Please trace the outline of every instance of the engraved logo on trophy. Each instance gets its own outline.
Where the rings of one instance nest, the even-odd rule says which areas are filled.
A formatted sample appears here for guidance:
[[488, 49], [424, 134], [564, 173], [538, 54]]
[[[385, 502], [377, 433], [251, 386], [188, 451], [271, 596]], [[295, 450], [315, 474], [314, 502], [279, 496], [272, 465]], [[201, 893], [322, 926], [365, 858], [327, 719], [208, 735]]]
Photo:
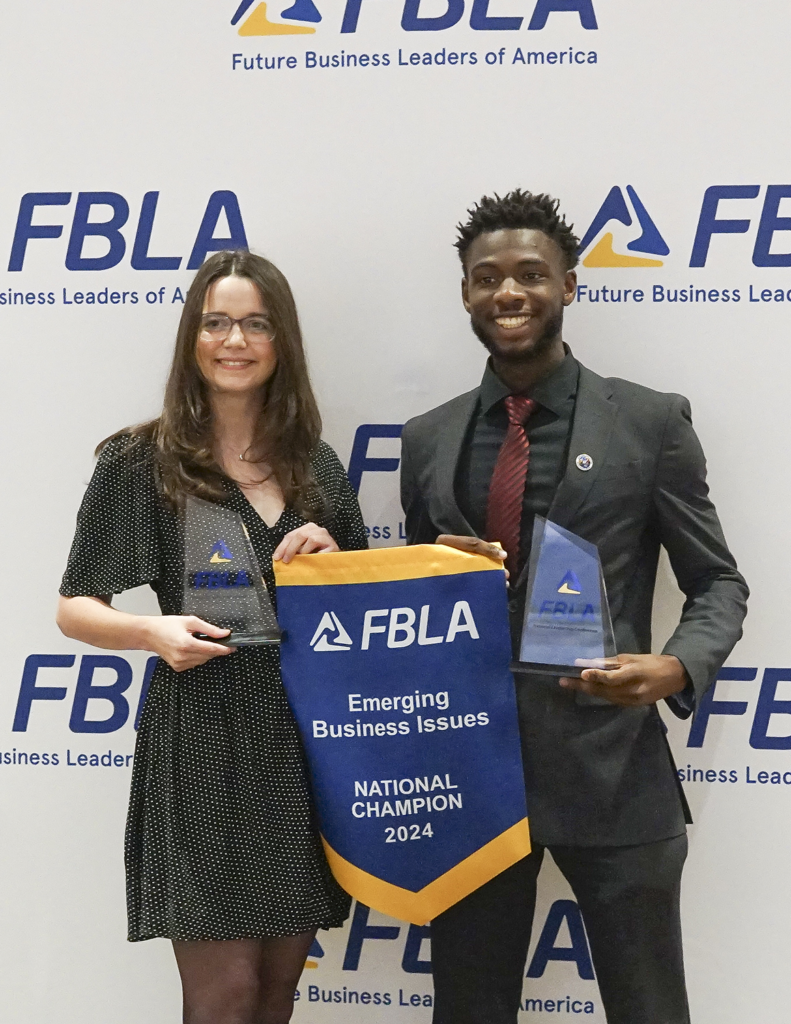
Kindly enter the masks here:
[[218, 563], [233, 561], [233, 556], [229, 549], [223, 540], [218, 540], [216, 544], [212, 548], [210, 560], [211, 563]]
[[281, 636], [269, 594], [245, 527], [240, 516], [231, 509], [189, 495], [186, 500], [185, 527], [185, 576], [183, 614], [196, 616], [219, 627], [231, 629], [230, 635], [214, 642], [230, 646], [279, 643]]
[[607, 660], [615, 656], [616, 650], [604, 579], [597, 547], [538, 515], [535, 520], [528, 574], [527, 599], [518, 660], [512, 663], [512, 669], [517, 672], [579, 677], [584, 668], [607, 668]]

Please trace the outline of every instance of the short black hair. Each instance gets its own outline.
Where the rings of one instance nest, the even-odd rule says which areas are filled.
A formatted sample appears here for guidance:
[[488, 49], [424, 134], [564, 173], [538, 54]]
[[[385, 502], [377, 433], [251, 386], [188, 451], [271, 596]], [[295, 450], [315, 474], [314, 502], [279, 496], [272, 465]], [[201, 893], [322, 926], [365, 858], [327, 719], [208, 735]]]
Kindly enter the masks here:
[[553, 240], [560, 248], [568, 270], [574, 269], [578, 262], [579, 240], [573, 231], [573, 225], [567, 224], [563, 216], [558, 213], [559, 201], [546, 193], [536, 194], [518, 188], [501, 197], [496, 193], [492, 196], [483, 196], [478, 203], [468, 210], [469, 218], [466, 224], [457, 224], [458, 238], [455, 244], [463, 266], [468, 249], [474, 240], [482, 234], [503, 229], [517, 229], [522, 228], [540, 230]]

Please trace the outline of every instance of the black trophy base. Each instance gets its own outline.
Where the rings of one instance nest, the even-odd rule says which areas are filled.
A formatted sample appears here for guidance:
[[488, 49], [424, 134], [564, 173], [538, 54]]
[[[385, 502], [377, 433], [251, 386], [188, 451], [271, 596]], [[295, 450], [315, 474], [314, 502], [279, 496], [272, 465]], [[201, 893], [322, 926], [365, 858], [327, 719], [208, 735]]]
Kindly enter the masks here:
[[619, 666], [613, 660], [615, 656], [599, 659], [592, 659], [573, 665], [565, 665], [523, 662], [513, 659], [510, 664], [510, 670], [515, 673], [533, 675], [547, 675], [559, 678], [565, 677], [574, 678], [581, 678], [582, 674], [586, 669], [613, 670]]
[[194, 633], [195, 639], [211, 642], [223, 646], [244, 646], [274, 644], [280, 644], [282, 637], [282, 633], [257, 634], [240, 632], [233, 632], [228, 636], [221, 638], [212, 637], [206, 634]]
[[511, 671], [518, 674], [550, 676], [560, 678], [564, 677], [581, 678], [582, 672], [589, 666], [569, 665], [565, 666], [554, 664], [531, 663], [513, 660], [510, 664]]

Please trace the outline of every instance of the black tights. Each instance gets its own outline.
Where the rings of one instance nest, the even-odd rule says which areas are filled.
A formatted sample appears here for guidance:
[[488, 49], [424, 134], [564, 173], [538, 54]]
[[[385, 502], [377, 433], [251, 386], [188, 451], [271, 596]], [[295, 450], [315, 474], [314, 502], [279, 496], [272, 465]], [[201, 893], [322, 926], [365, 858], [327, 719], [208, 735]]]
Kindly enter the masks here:
[[287, 1024], [292, 1015], [295, 991], [309, 950], [316, 933], [316, 929], [294, 936], [260, 939], [247, 939], [220, 941], [174, 941], [173, 945], [183, 988], [183, 1024]]

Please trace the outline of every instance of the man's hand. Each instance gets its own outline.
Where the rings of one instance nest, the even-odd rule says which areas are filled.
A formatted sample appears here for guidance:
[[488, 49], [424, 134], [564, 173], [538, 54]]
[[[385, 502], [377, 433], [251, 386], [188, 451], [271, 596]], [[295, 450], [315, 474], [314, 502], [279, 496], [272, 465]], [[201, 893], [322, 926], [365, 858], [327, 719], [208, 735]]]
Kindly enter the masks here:
[[459, 535], [443, 535], [437, 537], [435, 543], [452, 547], [473, 554], [479, 554], [490, 558], [502, 564], [507, 556], [505, 551], [499, 546], [479, 538]]
[[688, 678], [682, 664], [675, 656], [646, 654], [623, 654], [612, 660], [618, 667], [611, 670], [589, 669], [584, 670], [581, 678], [560, 678], [560, 686], [580, 691], [593, 696], [601, 697], [619, 706], [642, 706], [654, 704], [663, 699], [680, 692], [687, 686]]

